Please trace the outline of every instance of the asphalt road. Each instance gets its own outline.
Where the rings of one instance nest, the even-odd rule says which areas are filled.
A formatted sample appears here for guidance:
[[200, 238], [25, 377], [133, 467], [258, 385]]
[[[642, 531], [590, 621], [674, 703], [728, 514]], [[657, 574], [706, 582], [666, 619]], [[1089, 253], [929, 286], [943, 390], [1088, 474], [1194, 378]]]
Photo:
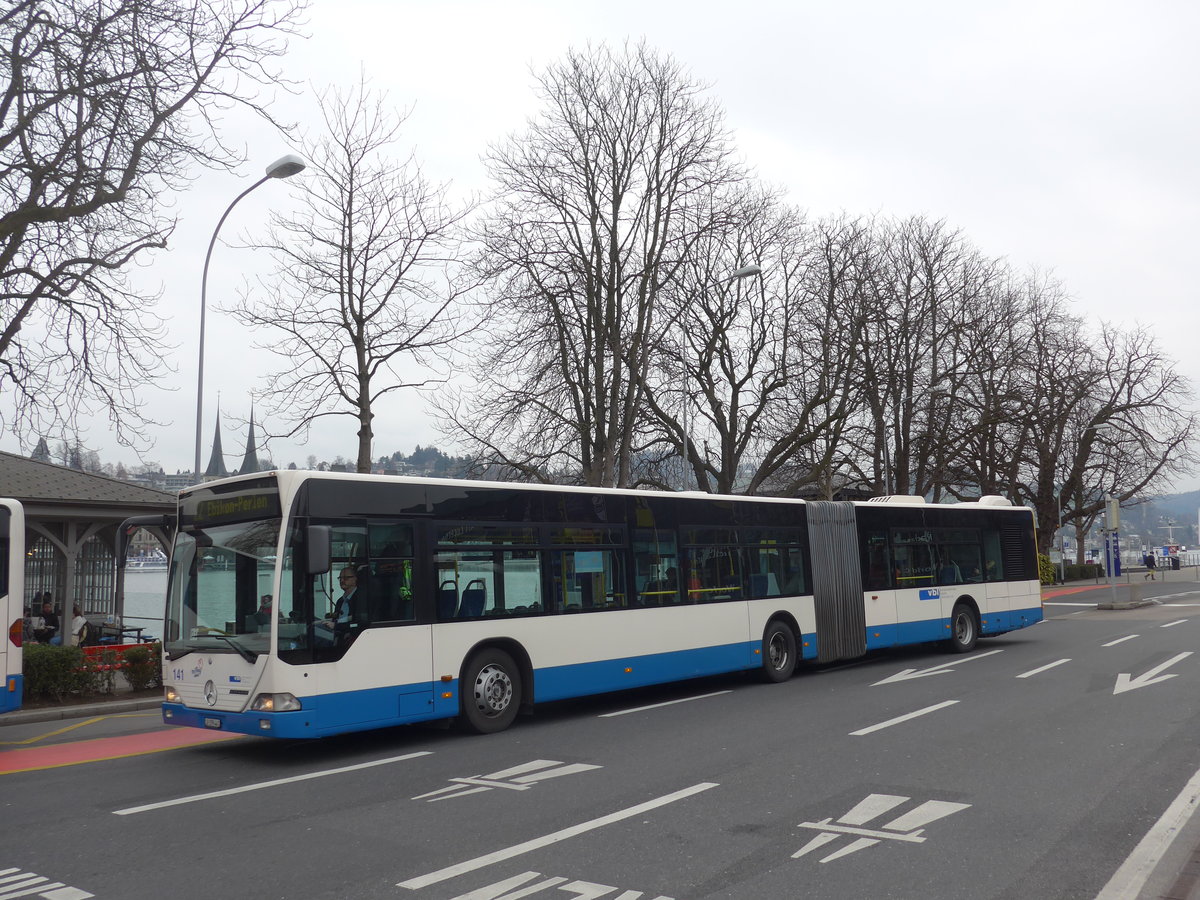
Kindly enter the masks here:
[[[167, 749], [165, 735], [207, 740], [205, 733], [163, 728], [154, 715], [21, 725], [0, 729], [0, 749], [53, 767], [0, 775], [1, 900], [20, 895], [65, 900], [89, 898], [383, 898], [424, 900], [792, 898], [1097, 898], [1200, 767], [1200, 584], [1145, 584], [1145, 596], [1167, 596], [1164, 605], [1124, 611], [1096, 611], [1102, 591], [1065, 595], [1047, 606], [1047, 622], [1026, 631], [980, 642], [974, 653], [955, 657], [930, 646], [873, 655], [855, 664], [808, 670], [783, 685], [763, 685], [741, 675], [545, 706], [504, 733], [477, 738], [430, 725], [310, 742], [240, 738]], [[62, 753], [93, 761], [62, 765]]]

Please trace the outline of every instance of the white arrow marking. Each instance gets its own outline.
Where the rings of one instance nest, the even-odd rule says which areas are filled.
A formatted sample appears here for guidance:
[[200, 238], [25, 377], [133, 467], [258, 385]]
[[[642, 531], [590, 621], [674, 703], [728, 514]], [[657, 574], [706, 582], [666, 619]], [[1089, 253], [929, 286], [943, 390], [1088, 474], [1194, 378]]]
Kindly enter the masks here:
[[1118, 673], [1113, 695], [1165, 681], [1176, 676], [1176, 674], [1158, 675], [1159, 673], [1191, 655], [1193, 651], [1188, 651], [1179, 654], [1136, 678], [1132, 678], [1128, 673]]
[[934, 675], [945, 674], [954, 670], [949, 667], [984, 658], [1004, 651], [1000, 649], [960, 659], [921, 670], [913, 669], [907, 669], [873, 684], [875, 686]]

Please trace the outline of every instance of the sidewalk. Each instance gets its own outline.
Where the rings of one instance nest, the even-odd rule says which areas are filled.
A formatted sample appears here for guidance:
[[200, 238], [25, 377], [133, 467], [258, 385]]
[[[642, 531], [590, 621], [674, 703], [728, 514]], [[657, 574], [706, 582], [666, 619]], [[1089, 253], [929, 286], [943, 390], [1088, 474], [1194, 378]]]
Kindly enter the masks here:
[[0, 727], [5, 726], [124, 713], [138, 710], [157, 709], [163, 703], [161, 690], [156, 689], [153, 696], [143, 696], [97, 701], [88, 701], [18, 710], [0, 715]]

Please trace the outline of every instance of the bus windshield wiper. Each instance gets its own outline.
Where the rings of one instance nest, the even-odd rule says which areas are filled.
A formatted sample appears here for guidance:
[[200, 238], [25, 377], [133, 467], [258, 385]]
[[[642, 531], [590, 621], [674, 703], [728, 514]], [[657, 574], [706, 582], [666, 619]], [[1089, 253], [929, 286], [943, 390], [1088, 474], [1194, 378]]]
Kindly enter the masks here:
[[257, 659], [257, 653], [246, 648], [233, 638], [226, 635], [214, 634], [203, 635], [206, 637], [225, 641], [244, 659], [253, 665]]

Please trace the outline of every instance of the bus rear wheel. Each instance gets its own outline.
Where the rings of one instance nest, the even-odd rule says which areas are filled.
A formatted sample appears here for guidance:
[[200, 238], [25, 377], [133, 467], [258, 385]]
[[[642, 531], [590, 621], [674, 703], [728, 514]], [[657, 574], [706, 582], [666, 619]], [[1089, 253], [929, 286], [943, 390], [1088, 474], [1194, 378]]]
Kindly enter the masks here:
[[775, 620], [769, 623], [764, 633], [762, 649], [762, 664], [760, 675], [764, 681], [778, 683], [791, 679], [795, 671], [797, 651], [797, 643], [795, 635], [791, 628], [782, 621]]
[[948, 647], [954, 652], [965, 653], [973, 649], [976, 645], [979, 634], [979, 623], [975, 612], [968, 604], [960, 603], [953, 608], [951, 619], [951, 636]]
[[466, 668], [460, 687], [460, 705], [466, 726], [472, 731], [482, 734], [502, 731], [511, 725], [519, 710], [522, 699], [522, 685], [520, 671], [509, 654], [491, 647], [475, 655]]

